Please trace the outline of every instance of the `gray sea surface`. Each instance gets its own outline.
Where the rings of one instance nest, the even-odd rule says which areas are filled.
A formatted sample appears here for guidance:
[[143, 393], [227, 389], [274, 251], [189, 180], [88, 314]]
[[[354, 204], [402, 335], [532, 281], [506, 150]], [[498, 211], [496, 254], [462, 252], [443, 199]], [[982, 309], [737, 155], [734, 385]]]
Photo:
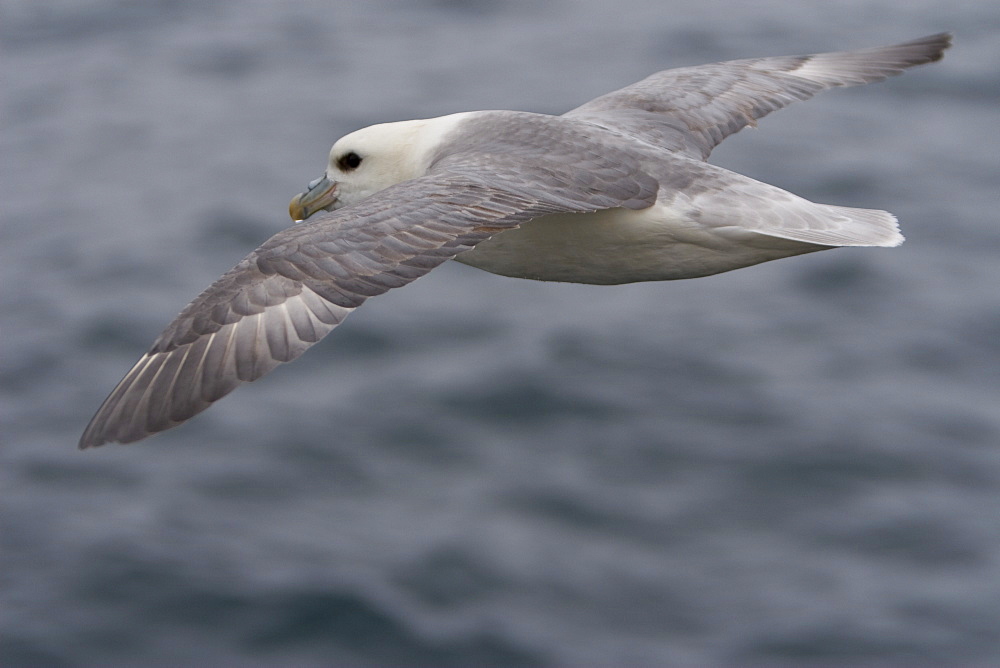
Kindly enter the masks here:
[[[335, 666], [1000, 665], [1000, 3], [978, 1], [475, 1], [4, 0], [0, 8], [0, 654], [1, 666]], [[76, 451], [76, 440], [101, 401], [176, 312], [246, 253], [287, 224], [286, 202], [321, 172], [334, 139], [372, 123], [494, 107], [558, 113], [668, 66], [889, 44], [944, 30], [955, 31], [955, 45], [943, 61], [878, 85], [834, 91], [772, 115], [719, 147], [712, 161], [823, 203], [891, 210], [909, 240], [899, 249], [840, 249], [690, 281], [608, 287], [519, 282], [450, 262], [414, 284], [372, 300], [300, 360], [237, 392], [185, 426], [135, 445]]]

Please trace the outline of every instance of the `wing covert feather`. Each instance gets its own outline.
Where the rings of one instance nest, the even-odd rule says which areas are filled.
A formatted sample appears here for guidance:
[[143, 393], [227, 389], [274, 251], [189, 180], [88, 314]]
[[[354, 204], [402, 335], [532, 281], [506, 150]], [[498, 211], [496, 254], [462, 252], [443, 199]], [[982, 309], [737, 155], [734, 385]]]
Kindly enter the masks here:
[[132, 442], [184, 422], [242, 384], [257, 379], [281, 363], [293, 360], [322, 338], [368, 298], [409, 283], [449, 259], [498, 232], [546, 213], [594, 210], [623, 202], [652, 204], [656, 194], [655, 182], [650, 177], [625, 173], [606, 179], [613, 198], [596, 188], [574, 190], [567, 178], [555, 194], [527, 186], [532, 175], [500, 167], [480, 177], [472, 162], [457, 160], [429, 175], [392, 186], [350, 207], [314, 216], [308, 221], [279, 232], [212, 284], [175, 318], [104, 402], [80, 438], [81, 449], [111, 441]]

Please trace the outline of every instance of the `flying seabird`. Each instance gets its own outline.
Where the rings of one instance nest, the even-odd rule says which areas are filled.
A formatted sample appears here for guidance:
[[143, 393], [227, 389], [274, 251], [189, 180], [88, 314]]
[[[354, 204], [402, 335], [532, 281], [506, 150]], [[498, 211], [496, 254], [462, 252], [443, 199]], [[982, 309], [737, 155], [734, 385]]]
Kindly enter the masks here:
[[345, 136], [333, 145], [325, 174], [292, 200], [289, 211], [298, 224], [279, 232], [218, 279], [179, 314], [106, 399], [81, 436], [81, 449], [109, 442], [133, 442], [185, 422], [243, 383], [256, 380], [279, 364], [297, 358], [368, 298], [408, 284], [450, 258], [501, 275], [548, 281], [609, 284], [701, 277], [786, 257], [842, 246], [897, 246], [904, 240], [889, 212], [814, 203], [783, 190], [707, 163], [711, 150], [724, 139], [773, 111], [832, 87], [876, 82], [912, 66], [938, 61], [950, 43], [950, 34], [938, 34], [895, 46], [802, 56], [756, 58], [667, 70], [593, 100], [561, 116], [511, 111], [479, 111], [371, 126]]

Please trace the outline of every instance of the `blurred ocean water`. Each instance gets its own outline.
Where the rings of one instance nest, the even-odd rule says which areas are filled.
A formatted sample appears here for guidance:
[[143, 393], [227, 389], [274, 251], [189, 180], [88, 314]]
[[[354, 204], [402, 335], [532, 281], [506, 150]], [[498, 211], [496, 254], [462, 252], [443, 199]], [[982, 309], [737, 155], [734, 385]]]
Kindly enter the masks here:
[[[1000, 7], [980, 2], [545, 2], [313, 2], [12, 0], [0, 7], [0, 300], [0, 665], [891, 665], [1000, 664], [1000, 224], [996, 212], [1000, 146]], [[321, 171], [333, 140], [361, 125], [475, 109], [510, 108], [557, 113], [666, 67], [761, 55], [780, 55], [888, 44], [943, 30], [957, 35], [944, 61], [879, 85], [833, 92], [775, 114], [720, 146], [712, 161], [820, 202], [891, 210], [909, 239], [895, 250], [836, 250], [687, 282], [606, 287], [547, 284], [501, 278], [453, 263], [365, 305], [322, 344], [183, 427], [134, 446], [76, 452], [75, 441], [98, 404], [171, 317], [207, 284], [287, 222], [287, 200]]]

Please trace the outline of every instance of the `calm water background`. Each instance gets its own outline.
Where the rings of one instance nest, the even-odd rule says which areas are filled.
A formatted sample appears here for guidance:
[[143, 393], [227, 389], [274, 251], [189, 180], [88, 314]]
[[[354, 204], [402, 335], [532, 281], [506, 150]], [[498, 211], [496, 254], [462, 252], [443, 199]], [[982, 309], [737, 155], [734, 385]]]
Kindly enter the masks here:
[[[874, 2], [313, 2], [6, 0], [0, 8], [2, 87], [0, 278], [2, 282], [0, 658], [1, 665], [648, 665], [1000, 663], [1000, 222], [996, 213], [1000, 175], [1000, 4], [975, 0]], [[138, 445], [77, 452], [75, 440], [102, 399], [172, 316], [213, 279], [286, 223], [285, 203], [322, 170], [330, 143], [365, 124], [476, 109], [509, 108], [557, 113], [662, 68], [726, 59], [888, 44], [942, 30], [956, 31], [956, 46], [943, 62], [877, 86], [832, 92], [772, 116], [719, 148], [713, 161], [821, 202], [892, 210], [909, 240], [896, 250], [842, 250], [787, 260], [697, 281], [610, 287], [545, 284], [502, 278], [454, 264], [369, 303], [303, 359], [238, 392], [186, 426]]]

